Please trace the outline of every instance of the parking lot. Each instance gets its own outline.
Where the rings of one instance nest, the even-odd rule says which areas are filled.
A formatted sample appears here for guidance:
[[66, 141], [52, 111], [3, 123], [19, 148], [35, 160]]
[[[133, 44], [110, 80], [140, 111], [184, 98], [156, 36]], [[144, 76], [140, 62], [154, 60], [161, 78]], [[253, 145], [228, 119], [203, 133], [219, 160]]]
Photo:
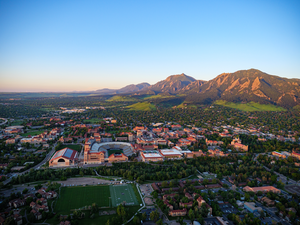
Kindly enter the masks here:
[[141, 213], [145, 213], [147, 217], [146, 220], [150, 220], [150, 214], [151, 212], [157, 210], [154, 208], [148, 208], [150, 209], [145, 209], [141, 210]]
[[231, 204], [227, 203], [228, 204], [219, 204], [219, 206], [221, 210], [224, 214], [228, 214], [233, 213], [235, 214], [239, 212], [236, 208], [234, 208]]
[[12, 194], [10, 193], [14, 193], [17, 194], [18, 192], [22, 193], [24, 189], [28, 189], [29, 190], [28, 193], [35, 193], [35, 191], [34, 186], [36, 185], [26, 185], [22, 184], [24, 185], [15, 185], [12, 189], [2, 190], [1, 189], [0, 195], [6, 197], [8, 197]]
[[151, 193], [153, 190], [151, 184], [142, 184], [144, 185], [140, 185], [140, 188], [143, 196], [146, 197], [151, 197]]

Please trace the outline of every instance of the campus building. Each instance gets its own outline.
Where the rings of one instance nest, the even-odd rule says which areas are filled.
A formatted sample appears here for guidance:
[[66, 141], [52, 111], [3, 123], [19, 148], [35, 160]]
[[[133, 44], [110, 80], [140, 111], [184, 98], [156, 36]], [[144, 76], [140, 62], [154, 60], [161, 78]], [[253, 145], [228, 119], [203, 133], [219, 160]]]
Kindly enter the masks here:
[[282, 158], [286, 158], [287, 157], [283, 154], [279, 152], [274, 151], [273, 150], [272, 155], [275, 156]]
[[173, 210], [169, 211], [169, 216], [173, 216], [171, 217], [178, 216], [186, 216], [187, 212], [187, 211], [186, 207], [185, 209], [179, 210]]
[[111, 154], [108, 158], [108, 160], [110, 163], [115, 162], [121, 162], [128, 161], [128, 157], [126, 156], [122, 153], [118, 154], [119, 153], [113, 153], [115, 154]]
[[244, 208], [251, 212], [251, 213], [258, 212], [262, 211], [262, 208], [260, 207], [256, 207], [254, 202], [245, 202], [244, 204]]
[[248, 147], [249, 146], [245, 145], [242, 144], [240, 139], [239, 138], [237, 139], [232, 140], [231, 145], [237, 150], [239, 150], [248, 151]]
[[264, 193], [268, 192], [272, 192], [278, 194], [282, 193], [281, 192], [280, 190], [272, 186], [255, 187], [251, 187], [247, 186], [243, 188], [243, 191], [248, 192], [252, 192], [256, 193], [260, 191]]
[[[116, 162], [127, 161], [129, 156], [133, 154], [133, 147], [130, 143], [122, 142], [110, 142], [98, 143], [93, 139], [86, 139], [85, 145], [84, 148], [84, 164], [98, 164], [106, 162]], [[114, 154], [109, 154], [109, 153], [112, 149], [113, 153]]]
[[180, 158], [182, 157], [182, 153], [179, 151], [175, 149], [162, 149], [158, 151], [160, 152], [160, 154], [165, 158]]
[[163, 157], [160, 155], [158, 151], [142, 151], [144, 152], [140, 152], [141, 158], [143, 162], [147, 162], [152, 161], [152, 162], [163, 161]]
[[64, 149], [57, 151], [50, 160], [49, 163], [49, 167], [62, 167], [76, 165], [78, 161], [78, 152], [69, 148], [64, 148]]

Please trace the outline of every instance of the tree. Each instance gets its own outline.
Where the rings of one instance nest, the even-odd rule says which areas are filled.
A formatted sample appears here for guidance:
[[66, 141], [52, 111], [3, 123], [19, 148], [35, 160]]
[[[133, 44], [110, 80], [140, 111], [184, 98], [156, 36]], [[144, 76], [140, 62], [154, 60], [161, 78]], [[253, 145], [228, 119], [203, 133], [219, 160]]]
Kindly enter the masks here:
[[195, 219], [195, 215], [193, 210], [191, 208], [189, 211], [189, 218], [193, 221]]
[[155, 222], [158, 220], [159, 216], [159, 213], [156, 209], [154, 212], [153, 210], [150, 214], [150, 219]]
[[136, 224], [140, 224], [140, 220], [138, 216], [135, 216], [133, 219], [133, 223]]
[[163, 221], [164, 220], [160, 219], [156, 222], [156, 225], [163, 225]]
[[27, 190], [29, 189], [25, 188], [22, 193], [25, 194], [29, 191]]
[[143, 213], [142, 216], [142, 220], [145, 221], [147, 217], [146, 213]]
[[121, 203], [117, 208], [117, 212], [118, 216], [120, 216], [121, 217], [123, 222], [124, 222], [126, 216], [126, 212], [124, 207]]
[[33, 213], [31, 211], [31, 213], [27, 215], [27, 217], [30, 222], [34, 222], [35, 221], [35, 217]]
[[97, 204], [95, 203], [93, 203], [91, 209], [91, 213], [97, 213], [99, 209]]
[[163, 181], [162, 184], [163, 189], [164, 188], [167, 187], [168, 183], [167, 185], [167, 181]]
[[260, 217], [263, 217], [261, 218], [265, 217], [265, 214], [263, 210], [261, 210], [260, 213]]

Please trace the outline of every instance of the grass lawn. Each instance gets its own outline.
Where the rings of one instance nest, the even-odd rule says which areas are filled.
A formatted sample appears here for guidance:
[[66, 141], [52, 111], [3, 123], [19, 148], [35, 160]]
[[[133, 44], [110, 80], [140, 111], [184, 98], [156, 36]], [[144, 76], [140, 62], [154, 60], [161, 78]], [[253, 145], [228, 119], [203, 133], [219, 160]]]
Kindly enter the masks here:
[[92, 118], [90, 119], [84, 120], [84, 123], [88, 123], [95, 124], [99, 123], [104, 120], [96, 118]]
[[193, 175], [188, 178], [186, 179], [200, 179], [195, 175]]
[[171, 96], [158, 94], [156, 95], [154, 95], [147, 97], [144, 98], [145, 100], [150, 99], [165, 98], [171, 98], [176, 96]]
[[[107, 220], [112, 218], [117, 215], [100, 216], [96, 215], [95, 214], [95, 218], [93, 219], [90, 218], [90, 216], [89, 212], [86, 212], [86, 216], [85, 219], [79, 220], [79, 225], [84, 225], [88, 224], [89, 225], [93, 225], [106, 224]], [[128, 211], [127, 212], [130, 218], [135, 214], [140, 207], [138, 206], [129, 206], [131, 207], [126, 206], [127, 209], [128, 207]], [[116, 212], [116, 208], [112, 208], [108, 210], [115, 210]]]
[[141, 102], [125, 107], [128, 108], [129, 110], [138, 111], [151, 111], [156, 110], [156, 106], [148, 102]]
[[109, 207], [109, 203], [110, 191], [109, 186], [89, 186], [85, 187], [62, 187], [61, 190], [60, 197], [57, 201], [56, 205], [55, 206], [55, 212], [63, 214], [69, 214], [71, 209], [76, 209], [96, 203], [99, 207]]
[[[90, 205], [95, 202], [100, 206], [108, 206], [109, 204], [110, 188], [114, 189], [117, 187], [115, 191], [120, 194], [124, 198], [129, 198], [129, 193], [124, 193], [124, 196], [118, 191], [127, 191], [117, 188], [123, 186], [116, 186], [99, 186], [77, 187], [65, 187], [61, 188], [61, 192], [60, 197], [55, 205], [54, 212], [65, 215], [72, 213], [70, 209], [78, 208], [82, 206]], [[90, 213], [88, 210], [84, 210], [85, 218], [78, 221], [80, 225], [84, 225], [88, 224], [91, 225], [106, 224], [107, 220], [112, 218], [117, 215], [111, 215], [99, 216], [99, 214], [95, 214], [95, 218], [91, 219], [90, 217]], [[137, 203], [142, 203], [137, 190], [133, 183], [122, 187], [132, 194], [130, 195], [137, 197]], [[130, 218], [135, 214], [140, 207], [138, 204], [133, 206], [125, 206], [127, 212]], [[46, 222], [50, 224], [57, 224], [60, 222], [53, 217], [53, 218], [47, 220]], [[116, 206], [108, 209], [102, 209], [99, 211], [108, 210], [116, 210]], [[114, 198], [112, 196], [111, 200]]]
[[197, 106], [192, 104], [188, 104], [184, 102], [182, 103], [176, 107], [179, 108], [195, 108], [196, 110]]
[[112, 202], [112, 206], [115, 207], [116, 207], [120, 204], [125, 201], [127, 204], [132, 205], [138, 205], [138, 201], [135, 194], [133, 189], [131, 185], [130, 184], [127, 184], [123, 185], [113, 185], [109, 186], [110, 188]]
[[32, 130], [34, 131], [30, 131], [26, 133], [21, 134], [22, 137], [27, 137], [28, 135], [35, 136], [40, 134], [44, 132], [44, 130]]
[[137, 99], [125, 96], [114, 96], [109, 99], [107, 101], [111, 102], [115, 101], [119, 102], [117, 101], [122, 102], [133, 101], [137, 101]]
[[24, 120], [13, 120], [15, 121], [11, 122], [10, 126], [13, 126], [22, 125], [23, 121]]
[[229, 102], [222, 100], [218, 100], [214, 102], [214, 104], [223, 106], [233, 108], [244, 111], [285, 111], [287, 110], [281, 107], [269, 104], [262, 104], [253, 102], [245, 103], [237, 103]]
[[142, 200], [140, 195], [138, 191], [136, 186], [134, 185], [136, 184], [129, 184], [131, 185], [136, 196], [139, 204], [142, 204]]
[[63, 148], [68, 148], [78, 151], [78, 152], [81, 151], [81, 145], [63, 145], [57, 150], [65, 149]]

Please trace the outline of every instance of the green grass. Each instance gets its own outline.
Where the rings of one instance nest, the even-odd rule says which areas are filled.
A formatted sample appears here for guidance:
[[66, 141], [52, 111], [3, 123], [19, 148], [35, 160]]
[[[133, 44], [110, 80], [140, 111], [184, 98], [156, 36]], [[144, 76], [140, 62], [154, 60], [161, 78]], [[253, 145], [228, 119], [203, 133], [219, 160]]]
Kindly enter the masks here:
[[61, 146], [58, 150], [64, 149], [65, 148], [69, 148], [75, 150], [79, 152], [81, 151], [81, 145], [61, 145]]
[[138, 191], [136, 186], [134, 185], [136, 184], [131, 184], [131, 185], [136, 196], [139, 204], [142, 204], [142, 200], [140, 195]]
[[187, 178], [189, 179], [199, 179], [197, 175], [193, 175], [189, 177]]
[[158, 95], [154, 95], [144, 98], [145, 100], [150, 99], [165, 98], [171, 98], [175, 96], [166, 95], [156, 94]]
[[96, 203], [99, 207], [109, 207], [109, 203], [110, 191], [109, 186], [89, 186], [85, 187], [62, 187], [60, 193], [60, 197], [57, 201], [54, 211], [61, 214], [69, 214], [71, 209], [76, 209]]
[[128, 108], [129, 110], [138, 111], [151, 111], [156, 110], [156, 109], [155, 105], [152, 104], [148, 102], [141, 102], [125, 107]]
[[13, 120], [15, 121], [11, 122], [10, 126], [15, 126], [22, 125], [23, 121], [24, 120]]
[[123, 150], [111, 149], [112, 150], [107, 150], [108, 152], [108, 156], [112, 155], [110, 154], [119, 153], [123, 153]]
[[293, 107], [293, 110], [298, 111], [300, 111], [300, 105], [297, 105]]
[[181, 105], [176, 106], [176, 108], [197, 108], [197, 106], [192, 104], [188, 104], [183, 102], [184, 103], [179, 104]]
[[90, 119], [84, 120], [84, 123], [90, 123], [94, 124], [99, 123], [104, 120], [101, 119], [94, 118]]
[[223, 106], [233, 108], [244, 111], [285, 111], [287, 110], [283, 108], [278, 106], [273, 105], [263, 104], [253, 102], [245, 103], [237, 103], [229, 102], [222, 100], [218, 100], [214, 102], [214, 104]]
[[114, 185], [109, 186], [110, 188], [111, 197], [112, 201], [112, 207], [116, 207], [117, 206], [125, 201], [127, 204], [134, 205], [138, 205], [138, 201], [135, 194], [133, 189], [131, 185], [126, 184], [124, 185]]
[[137, 99], [125, 96], [114, 96], [109, 99], [105, 101], [114, 102], [112, 101], [121, 102], [136, 101], [137, 101]]
[[33, 130], [35, 131], [31, 131], [26, 133], [21, 134], [22, 137], [27, 137], [28, 135], [35, 136], [40, 134], [44, 132], [44, 130]]

